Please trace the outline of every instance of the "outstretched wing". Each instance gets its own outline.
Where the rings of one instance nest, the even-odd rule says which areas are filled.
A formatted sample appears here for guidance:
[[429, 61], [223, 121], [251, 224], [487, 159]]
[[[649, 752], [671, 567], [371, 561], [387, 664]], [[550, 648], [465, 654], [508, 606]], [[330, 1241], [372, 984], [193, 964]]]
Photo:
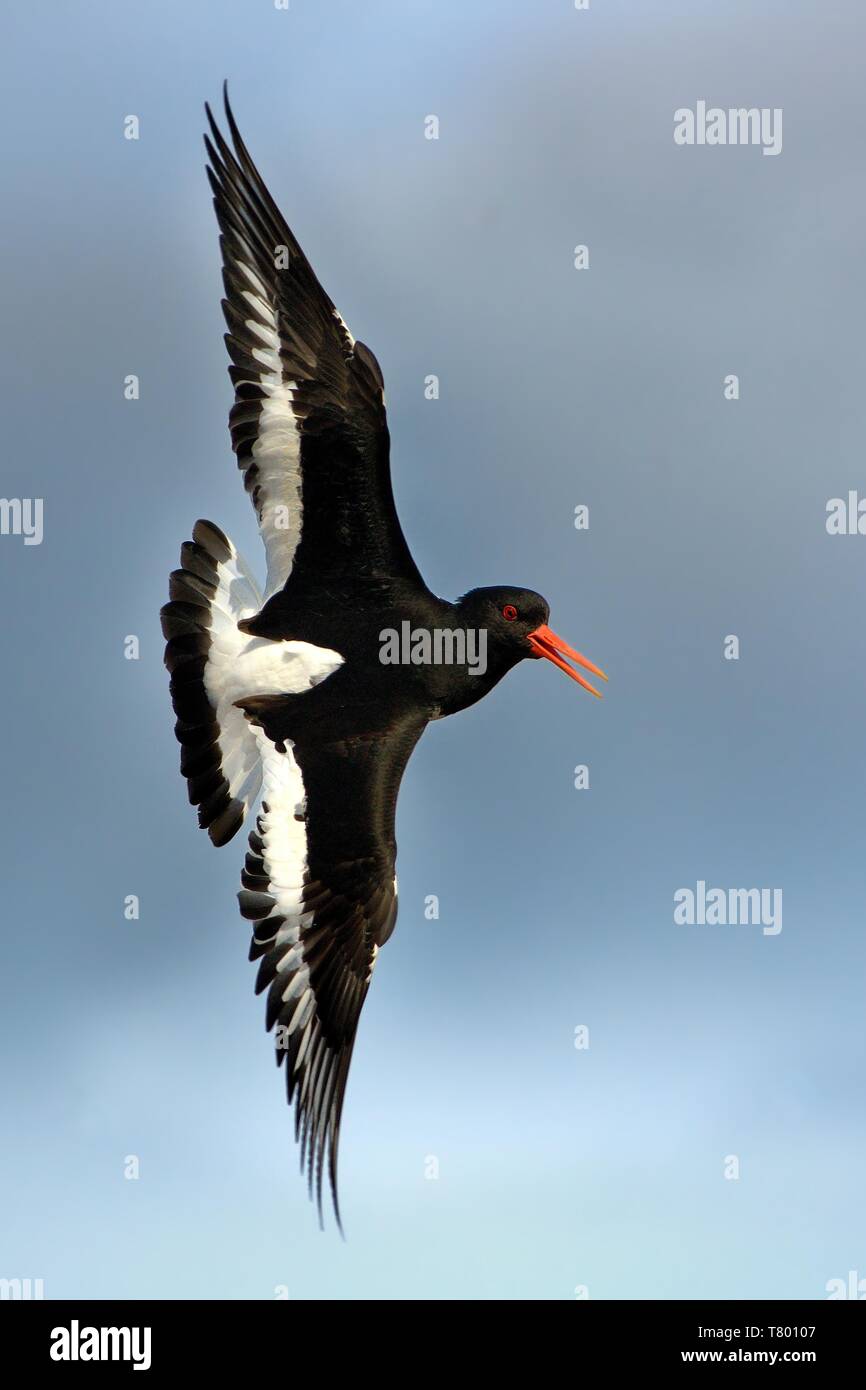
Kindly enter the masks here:
[[312, 1195], [314, 1186], [321, 1219], [323, 1167], [327, 1155], [331, 1191], [338, 1223], [337, 1158], [342, 1106], [359, 1017], [379, 948], [393, 931], [397, 916], [395, 810], [402, 773], [427, 721], [412, 714], [373, 734], [328, 741], [307, 730], [290, 739], [284, 735], [284, 716], [292, 703], [275, 696], [242, 702], [258, 738], [264, 770], [263, 803], [256, 830], [251, 833], [239, 900], [242, 914], [254, 923], [250, 959], [260, 958], [256, 992], [267, 991], [266, 1027], [276, 1027], [276, 1062], [286, 1064], [288, 1099], [295, 1107], [295, 1128]]
[[236, 400], [229, 417], [233, 446], [253, 500], [267, 554], [268, 574], [265, 599], [283, 587], [293, 573], [318, 580], [344, 573], [393, 576], [422, 582], [400, 527], [391, 489], [388, 433], [381, 371], [372, 353], [361, 342], [355, 342], [272, 199], [239, 134], [226, 95], [225, 110], [234, 148], [229, 146], [206, 107], [213, 141], [206, 138], [224, 265], [226, 336]]

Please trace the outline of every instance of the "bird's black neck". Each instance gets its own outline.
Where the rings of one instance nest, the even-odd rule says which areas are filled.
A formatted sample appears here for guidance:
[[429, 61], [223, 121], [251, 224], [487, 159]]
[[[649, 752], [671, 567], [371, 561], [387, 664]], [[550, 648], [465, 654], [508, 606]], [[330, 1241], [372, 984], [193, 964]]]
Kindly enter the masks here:
[[258, 615], [244, 624], [244, 630], [252, 635], [278, 640], [300, 640], [336, 650], [344, 657], [345, 668], [334, 685], [335, 695], [351, 680], [375, 698], [378, 689], [383, 699], [429, 710], [432, 719], [470, 707], [491, 690], [520, 659], [491, 640], [487, 629], [460, 602], [452, 603], [414, 585], [374, 578], [362, 584], [355, 575], [350, 585], [319, 586], [308, 594], [289, 587], [273, 596]]

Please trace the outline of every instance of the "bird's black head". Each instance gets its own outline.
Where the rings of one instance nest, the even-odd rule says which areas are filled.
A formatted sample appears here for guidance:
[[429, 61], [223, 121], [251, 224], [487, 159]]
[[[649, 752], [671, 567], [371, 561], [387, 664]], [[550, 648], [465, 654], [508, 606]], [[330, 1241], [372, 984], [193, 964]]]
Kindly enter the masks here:
[[530, 633], [547, 623], [550, 611], [547, 601], [539, 593], [510, 586], [490, 586], [472, 589], [457, 602], [461, 617], [468, 624], [487, 631], [488, 640], [514, 652], [518, 659], [532, 654], [528, 641]]
[[507, 586], [490, 586], [471, 590], [460, 599], [457, 605], [465, 625], [486, 631], [489, 648], [509, 666], [524, 658], [546, 658], [596, 696], [600, 693], [568, 663], [565, 658], [606, 680], [604, 672], [572, 648], [548, 627], [550, 608], [543, 596], [534, 591]]

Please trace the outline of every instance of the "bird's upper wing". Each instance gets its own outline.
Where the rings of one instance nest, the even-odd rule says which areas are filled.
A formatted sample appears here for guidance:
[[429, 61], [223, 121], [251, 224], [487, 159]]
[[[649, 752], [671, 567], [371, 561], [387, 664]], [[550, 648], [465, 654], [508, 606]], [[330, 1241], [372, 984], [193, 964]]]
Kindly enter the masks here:
[[401, 529], [391, 489], [388, 433], [381, 371], [372, 353], [361, 342], [355, 342], [278, 210], [241, 139], [226, 96], [225, 107], [234, 149], [226, 142], [207, 108], [213, 141], [206, 138], [224, 265], [226, 337], [236, 398], [229, 420], [233, 445], [254, 504], [267, 554], [268, 574], [265, 599], [283, 587], [293, 573], [316, 580], [345, 573], [393, 576], [422, 582]]
[[256, 992], [268, 989], [266, 1027], [276, 1027], [277, 1062], [286, 1064], [288, 1097], [295, 1106], [295, 1127], [312, 1192], [314, 1185], [321, 1216], [323, 1163], [327, 1154], [334, 1208], [339, 1222], [336, 1176], [341, 1111], [357, 1026], [378, 950], [392, 932], [397, 916], [395, 810], [402, 773], [427, 721], [420, 715], [405, 716], [369, 736], [334, 739], [315, 729], [285, 738], [283, 716], [290, 704], [282, 697], [264, 697], [241, 702], [260, 743], [264, 772], [263, 803], [256, 830], [251, 833], [240, 899], [241, 913], [254, 923], [250, 959], [261, 958]]

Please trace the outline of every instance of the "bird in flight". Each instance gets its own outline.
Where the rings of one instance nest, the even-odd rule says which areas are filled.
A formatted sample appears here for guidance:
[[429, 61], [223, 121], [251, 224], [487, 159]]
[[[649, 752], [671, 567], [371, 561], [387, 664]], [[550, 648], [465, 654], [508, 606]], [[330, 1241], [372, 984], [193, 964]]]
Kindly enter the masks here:
[[252, 926], [251, 959], [259, 961], [256, 991], [267, 991], [266, 1026], [275, 1030], [277, 1064], [283, 1064], [301, 1158], [321, 1218], [325, 1167], [338, 1226], [337, 1158], [343, 1100], [358, 1023], [378, 952], [394, 930], [397, 913], [395, 814], [399, 782], [426, 724], [474, 705], [523, 658], [545, 658], [595, 695], [599, 693], [577, 669], [607, 677], [549, 628], [549, 604], [536, 592], [508, 585], [473, 589], [455, 603], [438, 598], [425, 584], [403, 535], [392, 493], [382, 372], [372, 352], [354, 337], [322, 287], [249, 156], [224, 93], [229, 144], [206, 106], [210, 135], [205, 138], [223, 261], [225, 335], [235, 399], [228, 418], [233, 448], [254, 507], [267, 559], [264, 591], [228, 537], [213, 523], [198, 520], [170, 579], [170, 600], [161, 611], [181, 767], [200, 824], [218, 847], [233, 838], [262, 794], [241, 877], [240, 911]]

